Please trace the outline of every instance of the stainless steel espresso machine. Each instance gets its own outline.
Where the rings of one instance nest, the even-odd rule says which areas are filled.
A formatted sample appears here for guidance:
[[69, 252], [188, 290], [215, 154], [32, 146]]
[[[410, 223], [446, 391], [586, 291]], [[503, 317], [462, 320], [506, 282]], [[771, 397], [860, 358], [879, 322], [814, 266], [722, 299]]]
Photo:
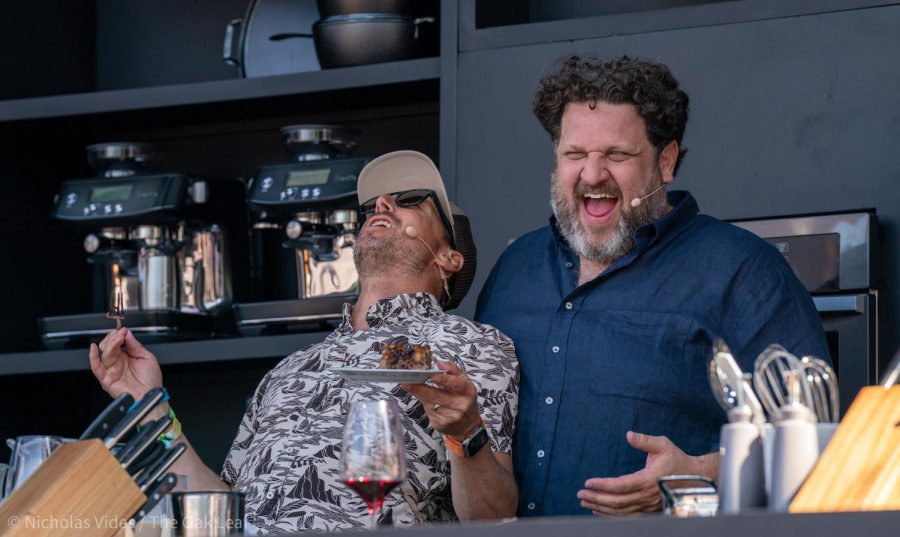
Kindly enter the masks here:
[[253, 214], [252, 255], [252, 277], [256, 302], [235, 304], [234, 309], [240, 332], [245, 335], [275, 334], [322, 329], [341, 317], [342, 304], [358, 297], [358, 278], [353, 259], [353, 248], [359, 229], [359, 220], [356, 185], [358, 175], [369, 159], [348, 156], [358, 143], [359, 130], [327, 125], [293, 125], [281, 129], [283, 145], [295, 157], [292, 163], [261, 166], [249, 190], [249, 205]]
[[93, 313], [41, 318], [39, 322], [44, 344], [49, 348], [84, 345], [88, 340], [97, 340], [117, 325], [111, 319], [124, 314], [124, 322], [143, 342], [153, 342], [205, 338], [236, 333], [230, 311], [234, 295], [233, 281], [245, 282], [248, 271], [239, 262], [248, 258], [245, 186], [240, 180], [206, 178], [180, 173], [152, 173], [162, 157], [152, 145], [135, 143], [107, 143], [88, 146], [88, 160], [98, 173], [99, 177], [66, 181], [55, 199], [53, 217], [87, 231], [83, 242], [88, 262], [95, 266]]

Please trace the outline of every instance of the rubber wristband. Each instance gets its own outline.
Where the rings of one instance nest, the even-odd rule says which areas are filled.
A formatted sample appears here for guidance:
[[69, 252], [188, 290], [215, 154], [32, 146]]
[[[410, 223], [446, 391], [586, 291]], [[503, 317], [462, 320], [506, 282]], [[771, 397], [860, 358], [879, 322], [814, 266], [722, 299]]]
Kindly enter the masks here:
[[168, 410], [167, 416], [172, 420], [172, 424], [168, 431], [162, 434], [158, 438], [158, 440], [163, 443], [166, 448], [168, 448], [182, 435], [182, 426], [180, 422], [177, 418], [171, 405]]

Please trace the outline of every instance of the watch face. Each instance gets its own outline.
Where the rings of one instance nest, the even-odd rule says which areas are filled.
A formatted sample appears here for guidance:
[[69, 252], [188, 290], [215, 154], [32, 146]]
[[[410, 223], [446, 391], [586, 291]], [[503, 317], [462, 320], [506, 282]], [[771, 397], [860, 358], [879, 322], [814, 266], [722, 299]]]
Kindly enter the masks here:
[[481, 428], [477, 433], [462, 443], [467, 458], [473, 456], [481, 450], [488, 442], [488, 436], [485, 429]]

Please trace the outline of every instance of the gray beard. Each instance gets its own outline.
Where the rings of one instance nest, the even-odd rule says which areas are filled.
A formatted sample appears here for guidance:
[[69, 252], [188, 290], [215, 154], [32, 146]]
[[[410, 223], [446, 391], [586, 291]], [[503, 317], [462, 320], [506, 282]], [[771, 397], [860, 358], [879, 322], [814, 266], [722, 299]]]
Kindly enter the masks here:
[[354, 262], [361, 281], [368, 278], [389, 276], [394, 277], [400, 275], [420, 274], [427, 269], [430, 261], [430, 255], [424, 256], [421, 248], [417, 248], [416, 242], [404, 239], [395, 235], [382, 239], [369, 236], [358, 238], [353, 248]]
[[[669, 206], [664, 191], [646, 199], [636, 208], [630, 207], [630, 200], [626, 203], [618, 186], [607, 183], [608, 186], [597, 189], [593, 189], [581, 183], [577, 185], [573, 196], [563, 191], [554, 171], [551, 177], [551, 195], [550, 204], [563, 236], [576, 254], [595, 263], [610, 264], [630, 251], [635, 246], [634, 233], [639, 227], [656, 221], [668, 212]], [[584, 194], [593, 190], [617, 195], [622, 205], [622, 212], [617, 226], [609, 237], [600, 242], [592, 243], [579, 218], [579, 209], [577, 205]], [[651, 192], [663, 184], [658, 168], [650, 181], [650, 185], [644, 194]]]

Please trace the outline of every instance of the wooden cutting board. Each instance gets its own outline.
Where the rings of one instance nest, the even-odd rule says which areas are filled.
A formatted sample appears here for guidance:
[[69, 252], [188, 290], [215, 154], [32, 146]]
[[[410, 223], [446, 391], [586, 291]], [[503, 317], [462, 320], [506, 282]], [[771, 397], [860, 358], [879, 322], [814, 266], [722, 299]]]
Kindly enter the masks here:
[[900, 384], [891, 388], [876, 386], [863, 388], [853, 402], [829, 444], [791, 504], [790, 512], [856, 511], [869, 510], [900, 510]]

